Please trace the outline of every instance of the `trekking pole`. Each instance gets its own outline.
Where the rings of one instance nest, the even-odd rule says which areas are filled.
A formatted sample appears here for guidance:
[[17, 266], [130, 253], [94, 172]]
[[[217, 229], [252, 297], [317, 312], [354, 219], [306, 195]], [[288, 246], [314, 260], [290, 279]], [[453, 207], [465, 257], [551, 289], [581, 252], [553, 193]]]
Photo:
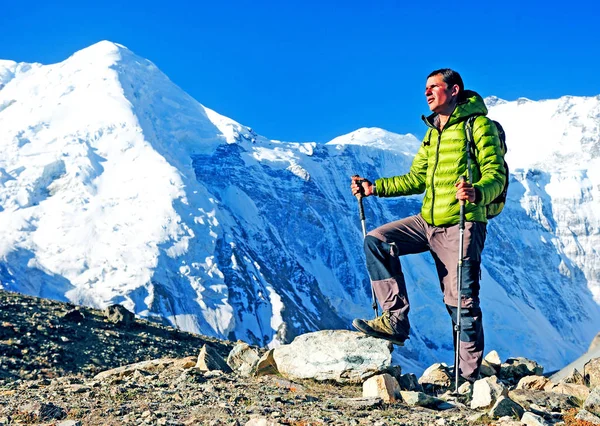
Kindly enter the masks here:
[[[363, 201], [363, 192], [362, 183], [367, 180], [357, 180], [356, 182], [361, 189], [356, 195], [358, 202], [359, 210], [359, 214], [361, 222], [363, 234], [363, 239], [365, 239], [367, 234], [366, 227], [366, 221], [363, 204], [362, 199]], [[378, 309], [374, 287], [371, 281], [372, 301], [372, 307], [375, 312], [375, 318], [379, 317], [378, 313]], [[353, 178], [359, 177], [358, 175], [354, 175]]]
[[[459, 243], [458, 254], [457, 277], [457, 318], [455, 326], [456, 338], [455, 351], [456, 349], [455, 360], [455, 391], [458, 395], [459, 379], [459, 369], [460, 347], [461, 321], [462, 289], [463, 256], [464, 240], [465, 218], [465, 200], [459, 200], [460, 209], [459, 228]], [[465, 177], [461, 176], [460, 181], [465, 183]]]

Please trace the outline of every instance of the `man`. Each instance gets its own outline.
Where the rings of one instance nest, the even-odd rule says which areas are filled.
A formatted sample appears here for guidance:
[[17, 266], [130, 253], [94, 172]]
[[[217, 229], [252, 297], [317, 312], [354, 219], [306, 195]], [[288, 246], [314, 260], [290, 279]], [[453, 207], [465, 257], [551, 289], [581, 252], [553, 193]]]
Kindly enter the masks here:
[[[360, 176], [352, 177], [351, 189], [354, 195], [389, 197], [425, 193], [420, 214], [384, 225], [368, 233], [364, 242], [367, 267], [377, 299], [384, 313], [374, 320], [355, 319], [352, 324], [362, 332], [400, 344], [409, 337], [409, 302], [399, 256], [430, 251], [434, 259], [445, 303], [454, 325], [457, 319], [457, 281], [459, 237], [460, 201], [466, 202], [461, 294], [460, 375], [471, 382], [478, 378], [483, 353], [484, 337], [479, 299], [480, 260], [486, 236], [486, 206], [502, 192], [505, 181], [504, 161], [497, 130], [493, 122], [486, 117], [487, 109], [481, 97], [473, 91], [465, 91], [462, 79], [458, 72], [448, 69], [440, 69], [432, 72], [427, 78], [425, 96], [432, 114], [423, 118], [428, 130], [407, 174], [388, 178], [377, 179], [374, 184]], [[476, 148], [472, 154], [474, 161], [467, 162], [465, 122], [470, 116], [477, 116], [473, 124], [473, 136]], [[461, 176], [472, 176], [472, 182], [461, 181]], [[470, 174], [466, 169], [471, 163]]]

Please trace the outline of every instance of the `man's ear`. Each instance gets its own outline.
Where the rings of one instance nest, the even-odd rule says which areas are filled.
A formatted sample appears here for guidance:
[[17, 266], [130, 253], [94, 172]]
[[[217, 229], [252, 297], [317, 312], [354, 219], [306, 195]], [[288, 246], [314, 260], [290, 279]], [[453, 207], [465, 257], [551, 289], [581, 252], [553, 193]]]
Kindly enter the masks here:
[[458, 85], [456, 83], [452, 88], [451, 95], [454, 96], [458, 96], [460, 89]]

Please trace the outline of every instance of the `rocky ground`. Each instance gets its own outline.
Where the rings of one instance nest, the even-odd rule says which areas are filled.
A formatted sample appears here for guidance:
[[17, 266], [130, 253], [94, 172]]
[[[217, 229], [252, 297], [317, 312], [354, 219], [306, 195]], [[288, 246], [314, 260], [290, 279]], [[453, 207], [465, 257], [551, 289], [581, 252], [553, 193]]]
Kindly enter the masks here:
[[516, 394], [521, 404], [547, 423], [524, 423], [516, 420], [517, 415], [492, 420], [487, 410], [470, 409], [471, 397], [468, 393], [452, 400], [443, 408], [430, 408], [397, 401], [384, 402], [385, 398], [363, 396], [363, 386], [359, 384], [343, 385], [332, 381], [290, 380], [276, 374], [258, 376], [242, 375], [227, 368], [217, 369], [198, 368], [197, 360], [202, 347], [218, 358], [225, 360], [235, 344], [179, 331], [169, 327], [134, 318], [119, 310], [105, 312], [53, 301], [0, 291], [0, 425], [18, 424], [69, 425], [280, 425], [444, 425], [499, 424], [510, 425], [533, 424], [562, 424], [581, 425], [592, 424], [573, 418], [583, 401], [564, 396], [562, 400], [545, 403], [546, 391], [535, 400]]

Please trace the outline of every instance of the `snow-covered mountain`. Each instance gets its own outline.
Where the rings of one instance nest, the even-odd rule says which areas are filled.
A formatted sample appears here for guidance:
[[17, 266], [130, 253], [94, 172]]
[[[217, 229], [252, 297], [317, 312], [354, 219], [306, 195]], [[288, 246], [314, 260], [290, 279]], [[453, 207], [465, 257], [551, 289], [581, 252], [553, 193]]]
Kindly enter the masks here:
[[[186, 330], [264, 345], [278, 345], [301, 333], [324, 328], [349, 328], [353, 317], [371, 317], [369, 281], [365, 271], [357, 203], [349, 190], [349, 177], [356, 173], [369, 177], [405, 173], [420, 142], [412, 135], [401, 136], [379, 129], [361, 129], [325, 144], [270, 141], [250, 129], [203, 106], [176, 86], [149, 61], [114, 43], [100, 42], [55, 65], [26, 64], [0, 60], [0, 284], [2, 288], [99, 307], [117, 302], [141, 316], [161, 319]], [[600, 98], [565, 98], [543, 101], [488, 99], [491, 116], [501, 121], [507, 131], [512, 175], [507, 210], [489, 224], [482, 284], [482, 301], [488, 349], [497, 349], [502, 357], [521, 355], [539, 360], [549, 369], [560, 368], [583, 352], [600, 327], [599, 190]], [[434, 361], [452, 362], [451, 324], [444, 309], [432, 259], [426, 254], [403, 260], [411, 298], [413, 333], [407, 345], [395, 352], [406, 371], [418, 371]], [[369, 197], [365, 202], [368, 228], [420, 211], [420, 197], [381, 200]]]

